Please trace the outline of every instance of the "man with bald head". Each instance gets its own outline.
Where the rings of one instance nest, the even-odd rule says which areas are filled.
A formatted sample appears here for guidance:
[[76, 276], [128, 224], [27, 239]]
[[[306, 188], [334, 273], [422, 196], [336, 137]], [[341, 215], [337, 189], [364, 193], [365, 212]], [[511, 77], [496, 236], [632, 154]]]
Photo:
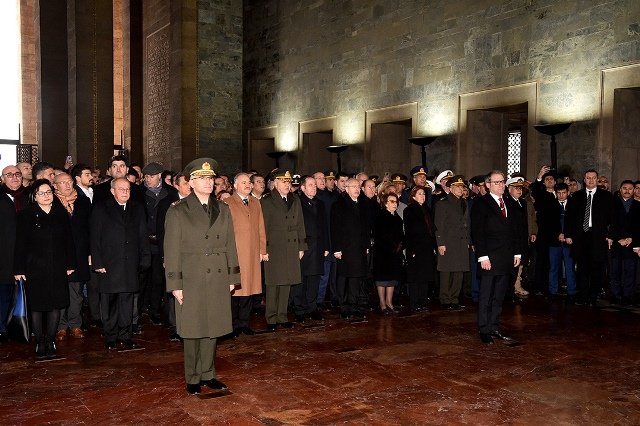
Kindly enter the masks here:
[[16, 166], [11, 165], [3, 168], [1, 178], [2, 184], [0, 188], [0, 238], [2, 242], [3, 250], [0, 259], [0, 342], [6, 341], [6, 321], [14, 287], [14, 275], [13, 271], [14, 255], [14, 250], [16, 235], [16, 213], [26, 205], [25, 196], [27, 188], [22, 185], [22, 174]]

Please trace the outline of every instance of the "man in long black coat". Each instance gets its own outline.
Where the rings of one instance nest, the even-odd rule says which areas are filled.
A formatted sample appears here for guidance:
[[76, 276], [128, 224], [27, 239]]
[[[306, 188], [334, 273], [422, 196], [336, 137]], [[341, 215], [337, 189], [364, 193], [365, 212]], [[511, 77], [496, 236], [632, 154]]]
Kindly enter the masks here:
[[22, 176], [20, 170], [15, 166], [6, 166], [2, 171], [2, 185], [0, 188], [0, 239], [2, 242], [3, 252], [0, 258], [0, 341], [6, 341], [6, 321], [15, 283], [13, 268], [17, 221], [16, 218], [17, 211], [21, 209], [25, 202], [27, 188], [22, 186]]
[[349, 179], [346, 183], [346, 190], [344, 195], [340, 197], [332, 207], [331, 214], [331, 245], [334, 255], [337, 260], [337, 291], [340, 304], [342, 317], [347, 318], [351, 316], [361, 317], [364, 315], [357, 308], [357, 300], [361, 282], [367, 274], [367, 263], [366, 258], [370, 244], [371, 230], [370, 219], [365, 206], [357, 201], [360, 190], [360, 183], [355, 179]]
[[99, 282], [101, 297], [101, 307], [104, 325], [105, 347], [109, 349], [115, 349], [117, 341], [122, 342], [126, 348], [133, 348], [134, 344], [131, 339], [132, 332], [133, 294], [139, 290], [138, 274], [140, 270], [148, 268], [150, 261], [150, 253], [144, 209], [139, 203], [130, 202], [130, 182], [123, 177], [112, 180], [112, 198], [94, 206], [91, 219], [91, 243], [92, 267], [101, 274]]
[[329, 240], [327, 231], [325, 210], [323, 202], [316, 198], [316, 180], [311, 176], [304, 176], [302, 180], [299, 194], [304, 220], [307, 247], [301, 260], [302, 283], [292, 287], [294, 311], [297, 322], [304, 322], [305, 318], [311, 318], [315, 320], [321, 320], [322, 316], [317, 308], [320, 279], [324, 271], [324, 260], [329, 252]]
[[601, 290], [605, 267], [608, 257], [608, 250], [612, 244], [610, 237], [610, 227], [612, 220], [613, 197], [610, 192], [597, 187], [598, 172], [594, 170], [588, 170], [584, 175], [584, 188], [574, 193], [571, 198], [571, 202], [567, 207], [566, 218], [565, 243], [572, 247], [572, 254], [576, 264], [578, 287], [578, 304], [588, 304], [595, 307], [598, 295]]
[[515, 268], [520, 264], [523, 244], [522, 237], [523, 233], [518, 228], [519, 221], [516, 204], [509, 198], [503, 197], [505, 189], [505, 175], [500, 171], [492, 171], [485, 180], [489, 193], [475, 200], [471, 214], [472, 228], [472, 238], [480, 268], [479, 273], [481, 277], [480, 282], [479, 308], [478, 319], [480, 336], [483, 343], [493, 343], [493, 338], [508, 340], [499, 330], [499, 321], [504, 297]]

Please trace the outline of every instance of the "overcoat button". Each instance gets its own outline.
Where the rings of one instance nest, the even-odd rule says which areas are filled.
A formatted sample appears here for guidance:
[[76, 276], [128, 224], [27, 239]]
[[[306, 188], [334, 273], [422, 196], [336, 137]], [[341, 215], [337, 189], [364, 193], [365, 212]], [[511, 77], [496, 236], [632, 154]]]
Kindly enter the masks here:
[[206, 272], [209, 273], [210, 273], [210, 268], [207, 268]]
[[209, 236], [207, 235], [205, 235], [205, 239], [208, 239]]

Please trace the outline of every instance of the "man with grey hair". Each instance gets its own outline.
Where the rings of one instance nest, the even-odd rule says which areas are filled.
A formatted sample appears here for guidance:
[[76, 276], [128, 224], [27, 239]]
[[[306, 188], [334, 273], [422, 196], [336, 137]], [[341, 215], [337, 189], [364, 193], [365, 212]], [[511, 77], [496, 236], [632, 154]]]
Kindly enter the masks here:
[[523, 233], [517, 228], [519, 224], [517, 206], [511, 198], [503, 197], [505, 190], [505, 176], [503, 172], [495, 170], [487, 175], [485, 182], [489, 192], [485, 195], [476, 199], [471, 214], [471, 225], [472, 239], [478, 261], [480, 265], [480, 287], [478, 320], [481, 341], [486, 344], [492, 344], [494, 338], [505, 341], [513, 340], [500, 332], [499, 323], [503, 300], [511, 277], [520, 263], [522, 250], [525, 243], [522, 239]]
[[233, 184], [235, 192], [224, 201], [229, 207], [233, 223], [238, 257], [241, 273], [241, 286], [234, 291], [231, 298], [233, 333], [238, 336], [242, 333], [253, 336], [254, 332], [249, 326], [249, 321], [252, 305], [253, 296], [262, 293], [262, 281], [261, 262], [268, 260], [266, 245], [266, 235], [262, 209], [260, 203], [256, 198], [251, 196], [252, 186], [249, 175], [245, 173], [239, 173], [234, 177]]
[[337, 283], [336, 287], [341, 309], [341, 316], [345, 319], [352, 317], [359, 319], [364, 317], [363, 313], [357, 307], [358, 299], [362, 280], [367, 276], [367, 255], [370, 244], [370, 219], [366, 207], [358, 199], [360, 192], [360, 184], [357, 179], [352, 178], [345, 181], [345, 195], [339, 198], [333, 206], [331, 212], [331, 248], [337, 261]]

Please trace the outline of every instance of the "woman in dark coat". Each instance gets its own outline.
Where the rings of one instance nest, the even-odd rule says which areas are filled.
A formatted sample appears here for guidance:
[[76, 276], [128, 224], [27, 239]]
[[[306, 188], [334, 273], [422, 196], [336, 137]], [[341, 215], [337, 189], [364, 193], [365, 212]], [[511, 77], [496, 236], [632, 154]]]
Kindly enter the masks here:
[[69, 305], [68, 277], [75, 269], [75, 254], [69, 217], [59, 203], [54, 203], [54, 189], [47, 179], [39, 179], [33, 183], [30, 196], [30, 205], [18, 215], [14, 264], [15, 280], [24, 280], [28, 303], [31, 314], [31, 321], [36, 340], [36, 357], [55, 357], [56, 351], [54, 340], [60, 317], [61, 310]]
[[407, 279], [411, 309], [417, 312], [427, 309], [429, 284], [435, 281], [435, 250], [436, 246], [435, 231], [432, 213], [426, 202], [426, 192], [425, 187], [416, 185], [412, 188], [408, 207], [404, 211], [404, 221], [407, 263]]
[[397, 311], [392, 302], [394, 289], [402, 277], [402, 269], [403, 257], [402, 253], [404, 236], [402, 219], [397, 215], [398, 199], [397, 194], [390, 193], [381, 199], [382, 208], [376, 218], [373, 231], [374, 244], [373, 249], [373, 274], [379, 298], [380, 308], [383, 314], [387, 315]]

